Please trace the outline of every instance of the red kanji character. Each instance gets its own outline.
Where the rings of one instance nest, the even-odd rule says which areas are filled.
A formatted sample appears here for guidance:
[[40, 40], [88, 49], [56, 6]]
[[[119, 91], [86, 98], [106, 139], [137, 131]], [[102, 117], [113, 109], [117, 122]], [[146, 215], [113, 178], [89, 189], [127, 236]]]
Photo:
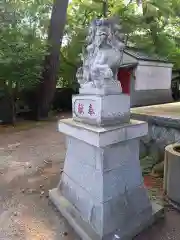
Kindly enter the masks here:
[[78, 106], [78, 113], [80, 114], [84, 114], [84, 105], [79, 103]]
[[93, 115], [96, 113], [94, 112], [92, 104], [91, 105], [90, 103], [89, 108], [88, 114], [92, 116]]

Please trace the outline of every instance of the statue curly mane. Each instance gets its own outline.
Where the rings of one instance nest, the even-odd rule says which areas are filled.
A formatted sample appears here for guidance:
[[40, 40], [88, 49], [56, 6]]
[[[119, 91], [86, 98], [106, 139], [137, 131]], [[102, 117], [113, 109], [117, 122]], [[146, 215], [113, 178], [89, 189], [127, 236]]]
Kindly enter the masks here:
[[88, 87], [95, 88], [102, 88], [104, 84], [108, 81], [113, 84], [117, 83], [117, 71], [121, 63], [123, 53], [125, 45], [121, 40], [119, 31], [121, 28], [114, 19], [100, 19], [98, 20], [94, 20], [91, 24], [89, 28], [88, 35], [86, 39], [87, 44], [86, 49], [83, 60], [83, 66], [78, 70], [77, 75], [78, 80], [82, 88]]

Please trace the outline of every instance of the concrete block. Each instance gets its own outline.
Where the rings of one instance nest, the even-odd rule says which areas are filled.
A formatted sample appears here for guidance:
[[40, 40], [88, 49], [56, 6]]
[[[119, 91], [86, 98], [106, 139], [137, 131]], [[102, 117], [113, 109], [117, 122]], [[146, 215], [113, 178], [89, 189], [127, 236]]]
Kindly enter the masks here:
[[132, 216], [131, 215], [130, 207], [129, 209], [128, 204], [125, 194], [120, 194], [114, 198], [104, 203], [103, 208], [103, 236], [110, 235], [108, 234], [115, 232], [118, 228], [120, 231], [122, 236], [126, 229], [127, 229], [129, 220]]
[[66, 195], [66, 199], [73, 204], [79, 212], [80, 216], [84, 219], [85, 222], [90, 222], [93, 226], [97, 228], [96, 230], [100, 235], [100, 229], [102, 229], [102, 218], [103, 220], [102, 212], [101, 203], [99, 202], [88, 193], [85, 189], [80, 186], [65, 174], [63, 174], [61, 183], [60, 184], [58, 191], [60, 191], [64, 197]]
[[67, 159], [64, 166], [64, 172], [75, 182], [80, 186], [82, 187], [93, 196], [97, 198], [102, 200], [103, 198], [102, 194], [103, 192], [103, 176], [102, 172], [99, 171], [88, 165], [84, 165], [79, 161], [72, 156], [69, 157], [65, 159]]
[[122, 171], [121, 167], [116, 169], [112, 170], [104, 173], [103, 176], [103, 197], [102, 202], [105, 202], [116, 197], [121, 194], [125, 194], [126, 188], [126, 186], [123, 178], [121, 173]]
[[119, 123], [123, 124], [124, 123], [129, 123], [130, 121], [130, 98], [129, 96], [124, 94], [106, 95], [96, 95], [92, 94], [94, 95], [79, 95], [73, 96], [72, 102], [73, 110], [73, 119], [81, 122], [95, 125], [99, 126], [110, 125]]
[[77, 162], [76, 158], [77, 159], [81, 162], [82, 165], [88, 165], [94, 167], [92, 168], [96, 168], [96, 160], [98, 156], [98, 152], [101, 152], [101, 149], [99, 149], [96, 147], [92, 145], [90, 145], [85, 142], [72, 137], [67, 137], [68, 141], [67, 142], [67, 148], [66, 157], [67, 159], [71, 157], [73, 157], [74, 161]]
[[[103, 148], [99, 148], [89, 145], [89, 153], [83, 151], [79, 154], [82, 149], [76, 146], [81, 146], [79, 139], [77, 145], [76, 144], [76, 139], [73, 139], [73, 143], [68, 146], [64, 168], [64, 172], [71, 177], [71, 179], [82, 187], [90, 194], [96, 198], [101, 202], [104, 202], [116, 196], [125, 192], [125, 189], [132, 189], [137, 187], [141, 185], [143, 181], [140, 166], [138, 151], [138, 140], [136, 139], [113, 145], [109, 147]], [[92, 158], [93, 166], [90, 163], [90, 159], [88, 153], [91, 157], [95, 157], [97, 158]], [[95, 154], [100, 151], [104, 154], [97, 155]], [[89, 164], [86, 164], [86, 156], [89, 160]], [[95, 167], [99, 164], [99, 168]]]
[[[136, 158], [134, 158], [130, 160], [132, 161], [126, 161], [121, 172], [121, 176], [122, 176], [124, 181], [126, 185], [127, 190], [130, 191], [135, 188], [143, 184], [143, 179], [140, 164], [139, 160]], [[135, 154], [136, 156], [136, 153]]]
[[[153, 210], [150, 217], [145, 212], [141, 214], [141, 221], [137, 221], [135, 222], [136, 217], [135, 215], [133, 219], [134, 227], [133, 224], [131, 229], [129, 226], [128, 231], [126, 231], [127, 227], [123, 230], [118, 228], [114, 231], [110, 233], [103, 236], [102, 237], [101, 233], [98, 234], [94, 228], [93, 230], [92, 224], [91, 224], [83, 219], [78, 209], [67, 200], [61, 193], [58, 188], [56, 189], [50, 190], [49, 195], [51, 200], [57, 208], [79, 235], [82, 240], [112, 240], [115, 234], [119, 236], [121, 240], [127, 240], [131, 239], [137, 235], [143, 230], [147, 228], [155, 222], [160, 218], [164, 216], [164, 211], [162, 207], [153, 202], [152, 205]], [[129, 225], [130, 220], [131, 222], [131, 218], [128, 219], [127, 228]]]
[[[138, 159], [139, 162], [139, 156], [138, 151], [139, 143], [140, 142], [135, 139], [131, 140], [130, 140], [119, 143], [103, 148], [104, 152], [103, 153], [103, 171], [108, 171], [119, 167], [123, 165], [128, 164], [125, 162], [130, 161], [131, 163], [132, 159]], [[97, 161], [99, 161], [99, 158], [97, 158]]]
[[[125, 191], [126, 184], [122, 176], [123, 168], [119, 167], [110, 171], [104, 172], [103, 174], [103, 171], [97, 170], [88, 165], [82, 165], [80, 161], [75, 161], [75, 160], [72, 155], [71, 157], [67, 158], [65, 164], [64, 169], [64, 173], [69, 176], [75, 182], [84, 189], [92, 196], [99, 200], [100, 202], [104, 202], [120, 194], [121, 193], [122, 195]], [[63, 182], [63, 177], [62, 180]]]
[[[121, 142], [141, 137], [144, 133], [145, 136], [147, 133], [147, 123], [138, 121], [136, 120], [131, 120], [130, 124], [121, 125], [123, 124], [118, 124], [114, 126], [102, 127], [91, 126], [89, 125], [78, 122], [73, 121], [73, 119], [65, 119], [60, 121], [59, 122], [58, 127], [60, 132], [61, 132], [67, 135], [75, 138], [97, 147], [104, 147]], [[138, 126], [137, 127], [134, 131], [134, 126]], [[137, 130], [139, 126], [139, 131], [137, 131]]]
[[100, 89], [88, 87], [89, 88], [81, 88], [79, 89], [79, 93], [82, 95], [100, 95], [104, 96], [107, 95], [122, 94], [120, 82], [118, 81], [115, 83], [109, 82], [109, 83], [106, 87], [104, 86]]
[[148, 124], [139, 124], [141, 125], [134, 124], [136, 125], [131, 126], [133, 127], [127, 128], [127, 139], [132, 139], [132, 136], [137, 136], [141, 137], [145, 136], [148, 132]]
[[151, 215], [152, 211], [152, 206], [151, 206], [147, 192], [147, 191], [144, 186], [145, 185], [140, 185], [142, 186], [139, 186], [130, 191], [127, 191], [126, 197], [127, 199], [128, 204], [131, 208], [132, 214], [137, 215], [138, 215], [145, 211], [146, 210], [148, 210], [150, 215]]
[[[150, 221], [153, 222], [152, 208], [146, 191], [143, 185], [143, 181], [139, 159], [139, 138], [147, 133], [147, 124], [142, 122], [134, 121], [128, 124], [117, 124], [113, 126], [101, 127], [76, 122], [70, 119], [60, 121], [59, 130], [68, 135], [67, 147], [67, 151], [64, 168], [64, 173], [57, 189], [50, 191], [50, 198], [61, 212], [75, 229], [83, 240], [112, 240], [114, 236], [117, 232], [121, 240], [126, 240], [127, 236], [133, 237], [138, 233], [142, 226], [146, 226]], [[107, 115], [102, 111], [100, 117]], [[104, 102], [106, 106], [111, 106]], [[89, 101], [92, 99], [90, 95]], [[97, 107], [97, 111], [101, 110]], [[103, 97], [101, 96], [101, 102]]]

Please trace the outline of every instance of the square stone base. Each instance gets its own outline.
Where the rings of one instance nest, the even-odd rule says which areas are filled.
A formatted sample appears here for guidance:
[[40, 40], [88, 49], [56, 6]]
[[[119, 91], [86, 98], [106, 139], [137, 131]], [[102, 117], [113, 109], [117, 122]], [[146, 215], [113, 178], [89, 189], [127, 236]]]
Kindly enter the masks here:
[[98, 126], [113, 125], [121, 123], [121, 124], [130, 122], [130, 96], [123, 94], [117, 94], [115, 95], [77, 95], [73, 96], [72, 100], [73, 114], [73, 120], [79, 121], [80, 122]]
[[144, 228], [152, 223], [155, 219], [156, 214], [160, 212], [152, 210], [152, 205], [148, 197], [147, 191], [144, 186], [139, 159], [139, 138], [147, 133], [147, 124], [145, 123], [132, 121], [128, 124], [105, 127], [98, 127], [76, 122], [71, 119], [67, 119], [59, 122], [59, 130], [67, 135], [66, 142], [67, 150], [63, 173], [57, 189], [50, 191], [50, 198], [55, 205], [74, 228], [83, 240], [112, 240], [115, 234], [119, 236], [121, 240], [131, 239], [131, 237], [136, 235]]
[[[112, 240], [115, 234], [120, 235], [122, 234], [118, 232], [118, 230], [112, 233], [102, 237], [98, 235], [88, 223], [84, 221], [80, 215], [80, 213], [67, 199], [62, 196], [59, 189], [55, 187], [55, 189], [49, 191], [49, 195], [50, 199], [56, 207], [67, 220], [69, 224], [70, 224], [80, 237], [83, 240]], [[119, 239], [124, 240], [129, 240], [131, 239], [147, 228], [160, 218], [164, 217], [164, 208], [159, 205], [153, 202], [152, 205], [152, 216], [148, 217], [147, 219], [145, 215], [143, 220], [140, 224], [138, 223], [137, 223], [133, 230], [133, 231], [125, 233], [122, 238]]]
[[90, 87], [81, 88], [79, 89], [79, 93], [83, 95], [103, 95], [101, 96], [109, 95], [120, 94], [122, 93], [122, 89], [121, 84], [119, 81], [109, 81], [104, 84], [103, 88], [97, 88], [89, 86]]

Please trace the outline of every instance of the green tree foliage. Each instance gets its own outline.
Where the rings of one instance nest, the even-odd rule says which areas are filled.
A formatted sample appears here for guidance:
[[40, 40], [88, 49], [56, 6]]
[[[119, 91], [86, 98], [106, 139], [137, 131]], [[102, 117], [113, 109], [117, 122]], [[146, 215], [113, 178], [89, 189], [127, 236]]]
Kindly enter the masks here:
[[102, 9], [102, 1], [74, 0], [69, 4], [68, 13], [68, 19], [65, 31], [64, 42], [64, 46], [62, 47], [61, 54], [60, 76], [59, 81], [60, 86], [73, 86], [73, 89], [77, 87], [75, 74], [78, 67], [81, 63], [80, 56], [84, 42], [86, 34], [86, 30], [89, 24], [93, 19], [98, 18], [103, 16]]
[[0, 57], [0, 88], [1, 92], [4, 92], [6, 98], [10, 103], [12, 111], [12, 122], [15, 118], [15, 102], [18, 96], [19, 91], [25, 88], [31, 88], [37, 85], [42, 69], [42, 63], [46, 50], [45, 40], [47, 33], [47, 28], [49, 20], [49, 14], [51, 7], [51, 1], [36, 1], [30, 0], [26, 2], [18, 0], [3, 0], [0, 4]]
[[[80, 57], [86, 34], [86, 30], [90, 22], [95, 18], [100, 18], [105, 15], [109, 16], [114, 15], [118, 16], [122, 22], [124, 30], [127, 36], [127, 45], [137, 47], [145, 52], [166, 58], [173, 63], [175, 68], [180, 68], [180, 0], [91, 0], [72, 0], [69, 4], [67, 16], [67, 22], [62, 47], [60, 51], [60, 58], [61, 58], [58, 76], [59, 79], [58, 84], [64, 87], [71, 87], [76, 88], [77, 86], [75, 74], [81, 62]], [[53, 0], [30, 0], [26, 1], [18, 0], [0, 0], [0, 53], [0, 88], [4, 88], [11, 96], [22, 88], [30, 88], [36, 85], [41, 78], [44, 57], [47, 56], [47, 43], [50, 21], [51, 12], [53, 5]], [[56, 48], [58, 52], [60, 48]]]
[[[25, 2], [13, 0], [9, 1], [4, 0], [1, 4], [0, 7], [2, 11], [0, 18], [0, 81], [2, 84], [6, 83], [10, 86], [18, 85], [19, 88], [26, 87], [30, 87], [34, 85], [37, 81], [41, 71], [42, 62], [45, 52], [45, 45], [44, 40], [45, 34], [47, 30], [47, 22], [49, 10], [49, 3], [44, 4], [42, 8], [40, 1], [29, 1], [25, 5]], [[38, 6], [37, 2], [40, 4]]]
[[[122, 0], [108, 0], [108, 8], [107, 15], [117, 15], [121, 20], [124, 28], [124, 32], [127, 34], [128, 40], [128, 45], [142, 50], [147, 53], [161, 57], [166, 58], [173, 63], [175, 68], [180, 68], [180, 38], [179, 23], [180, 19], [179, 15], [180, 5], [180, 0], [129, 0], [129, 2]], [[87, 0], [72, 0], [68, 10], [68, 23], [66, 28], [65, 45], [62, 50], [62, 62], [60, 70], [60, 81], [61, 86], [68, 86], [74, 84], [76, 70], [80, 63], [80, 59], [81, 47], [84, 42], [86, 30], [88, 25], [92, 19], [102, 17], [103, 15], [103, 4], [104, 0], [95, 0], [91, 1]]]

